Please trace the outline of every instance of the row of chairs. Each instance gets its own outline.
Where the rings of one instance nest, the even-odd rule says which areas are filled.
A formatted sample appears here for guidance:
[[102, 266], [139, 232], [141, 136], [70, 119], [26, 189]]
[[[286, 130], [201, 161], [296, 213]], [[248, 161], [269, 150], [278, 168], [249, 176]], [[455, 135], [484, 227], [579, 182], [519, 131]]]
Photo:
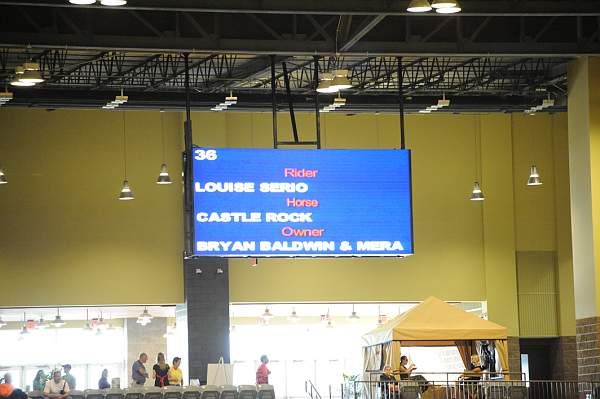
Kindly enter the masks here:
[[[70, 399], [275, 399], [274, 387], [272, 385], [264, 384], [262, 385], [242, 385], [238, 386], [224, 385], [219, 386], [215, 385], [192, 386], [184, 387], [175, 386], [157, 387], [133, 387], [125, 389], [110, 389], [102, 390], [88, 389], [84, 391], [70, 391]], [[44, 399], [43, 393], [38, 391], [33, 391], [28, 393], [30, 399]]]

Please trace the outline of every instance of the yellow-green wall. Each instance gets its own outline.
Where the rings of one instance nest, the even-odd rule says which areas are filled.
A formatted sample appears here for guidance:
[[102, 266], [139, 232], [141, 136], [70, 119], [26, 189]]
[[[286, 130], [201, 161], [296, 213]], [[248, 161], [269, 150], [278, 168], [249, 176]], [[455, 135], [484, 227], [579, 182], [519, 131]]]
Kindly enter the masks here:
[[[565, 251], [571, 247], [563, 230], [569, 205], [552, 181], [563, 169], [566, 149], [556, 145], [556, 137], [567, 139], [566, 115], [467, 115], [437, 114], [407, 116], [407, 146], [413, 150], [413, 194], [415, 255], [404, 259], [260, 259], [258, 268], [250, 268], [246, 259], [231, 260], [230, 293], [232, 302], [335, 301], [415, 301], [433, 294], [446, 300], [488, 300], [489, 318], [507, 326], [512, 336], [519, 333], [517, 294], [517, 251], [556, 251], [562, 243]], [[160, 164], [160, 117], [164, 117], [171, 177], [180, 177], [181, 130], [183, 117], [180, 113], [127, 112], [127, 131], [130, 181], [137, 198], [127, 204], [116, 200], [122, 178], [122, 116], [120, 112], [61, 110], [57, 111], [0, 109], [0, 160], [11, 183], [0, 188], [0, 266], [9, 288], [0, 292], [0, 306], [55, 304], [147, 303], [170, 303], [183, 301], [181, 262], [182, 240], [182, 204], [180, 180], [168, 187], [153, 184]], [[252, 147], [272, 147], [271, 113], [226, 113], [193, 113], [194, 144], [207, 146]], [[327, 114], [322, 117], [323, 148], [399, 148], [398, 116], [390, 114]], [[534, 154], [546, 185], [534, 189], [525, 187], [532, 148], [529, 135], [538, 132]], [[297, 115], [300, 138], [314, 139], [314, 118], [309, 113]], [[467, 200], [475, 178], [481, 178], [486, 201], [481, 204]], [[279, 130], [282, 138], [292, 138], [288, 115], [279, 113]], [[572, 320], [568, 303], [562, 311], [565, 327]], [[479, 135], [481, 162], [477, 161], [474, 138]], [[29, 295], [21, 295], [22, 283], [31, 288]], [[565, 266], [566, 277], [559, 279], [559, 285], [570, 277]]]
[[174, 179], [181, 175], [180, 136], [180, 115], [154, 112], [127, 112], [126, 117], [129, 180], [136, 197], [134, 201], [126, 202], [117, 200], [123, 178], [123, 112], [77, 111], [14, 110], [0, 109], [0, 159], [10, 183], [0, 186], [0, 265], [1, 276], [0, 307], [46, 305], [178, 303], [184, 301], [181, 265], [182, 242], [181, 185], [159, 186], [154, 183], [161, 163], [161, 116], [165, 119], [167, 157]]

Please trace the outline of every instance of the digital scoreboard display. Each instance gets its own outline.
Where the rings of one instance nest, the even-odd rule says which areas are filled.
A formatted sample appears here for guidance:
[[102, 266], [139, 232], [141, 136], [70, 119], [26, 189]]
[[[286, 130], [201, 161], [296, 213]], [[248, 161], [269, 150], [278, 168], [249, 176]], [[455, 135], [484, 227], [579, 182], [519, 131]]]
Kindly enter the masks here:
[[413, 253], [410, 150], [333, 150], [193, 148], [194, 229], [194, 253], [199, 256], [265, 257], [280, 256], [292, 257], [359, 256], [407, 256]]

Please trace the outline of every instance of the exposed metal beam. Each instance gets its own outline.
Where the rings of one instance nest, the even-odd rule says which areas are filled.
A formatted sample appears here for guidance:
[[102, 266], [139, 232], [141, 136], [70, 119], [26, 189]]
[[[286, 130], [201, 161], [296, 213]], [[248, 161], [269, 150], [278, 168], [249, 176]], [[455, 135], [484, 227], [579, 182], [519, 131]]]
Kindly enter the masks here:
[[379, 15], [371, 17], [367, 17], [359, 27], [350, 37], [339, 49], [342, 52], [348, 51], [359, 41], [367, 34], [378, 24], [385, 18], [385, 15]]
[[[130, 4], [119, 8], [123, 10], [153, 11], [172, 12], [217, 13], [287, 14], [362, 15], [416, 15], [406, 12], [408, 0], [348, 0], [332, 2], [319, 0], [290, 0], [283, 2], [279, 0], [230, 0], [226, 3], [213, 0], [177, 0], [177, 6], [173, 6], [173, 0], [155, 0], [152, 5], [136, 5]], [[600, 4], [596, 1], [547, 0], [531, 1], [497, 0], [462, 0], [461, 4], [463, 9], [461, 16], [600, 16]], [[60, 0], [38, 2], [28, 1], [9, 1], [1, 0], [0, 5], [11, 6], [43, 7], [62, 8], [86, 8], [106, 12], [107, 8], [94, 5], [73, 5]], [[442, 18], [445, 16], [434, 13], [424, 13], [415, 16], [421, 18]]]
[[[126, 40], [121, 36], [95, 35], [74, 35], [46, 33], [3, 32], [0, 36], [0, 46], [21, 48], [30, 45], [34, 48], [45, 49], [63, 49], [67, 42], [70, 49], [160, 52], [228, 54], [270, 54], [275, 53], [286, 56], [299, 55], [309, 55], [332, 56], [336, 55], [330, 42], [320, 41], [241, 39], [220, 39], [217, 46], [213, 40], [197, 38], [176, 38], [149, 36], [128, 36]], [[473, 43], [465, 42], [460, 46], [452, 42], [360, 41], [343, 54], [358, 56], [435, 56], [439, 55], [472, 57], [492, 55], [503, 56], [523, 56], [528, 55], [538, 57], [554, 56], [569, 57], [584, 55], [598, 55], [600, 51], [600, 43], [594, 40], [589, 40], [585, 43], [571, 42], [501, 42], [493, 43], [485, 42]]]

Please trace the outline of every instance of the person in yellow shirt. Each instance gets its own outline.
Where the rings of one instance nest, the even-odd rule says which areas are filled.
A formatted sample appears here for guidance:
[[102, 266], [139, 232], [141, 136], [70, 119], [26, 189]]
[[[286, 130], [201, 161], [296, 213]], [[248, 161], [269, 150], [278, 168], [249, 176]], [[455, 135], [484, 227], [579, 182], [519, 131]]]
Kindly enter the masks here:
[[183, 379], [183, 375], [181, 370], [179, 367], [181, 362], [181, 358], [179, 357], [174, 357], [173, 359], [172, 366], [169, 370], [168, 373], [168, 377], [169, 385], [182, 386]]

